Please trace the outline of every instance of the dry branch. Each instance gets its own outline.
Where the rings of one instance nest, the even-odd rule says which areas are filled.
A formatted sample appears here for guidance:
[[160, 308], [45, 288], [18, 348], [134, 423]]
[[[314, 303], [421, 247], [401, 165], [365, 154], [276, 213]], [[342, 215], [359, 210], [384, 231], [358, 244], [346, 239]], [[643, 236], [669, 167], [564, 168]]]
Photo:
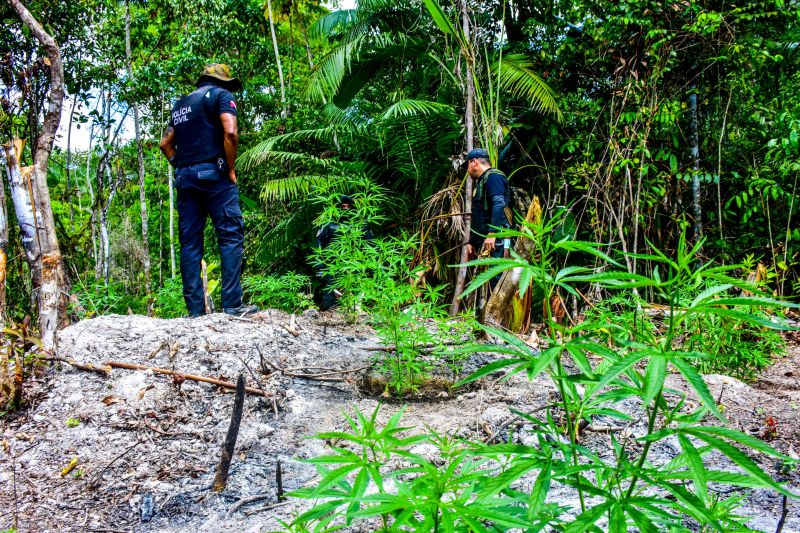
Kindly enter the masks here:
[[[203, 382], [213, 384], [224, 388], [233, 390], [237, 388], [237, 385], [230, 382], [208, 377], [182, 373], [182, 372], [131, 363], [127, 363], [115, 361], [107, 361], [105, 364], [113, 368], [118, 368], [134, 370], [149, 370], [159, 374], [170, 375], [179, 375], [186, 379], [194, 381]], [[245, 387], [245, 391], [250, 394], [266, 397], [271, 397], [272, 394], [252, 387]]]
[[104, 375], [110, 373], [113, 369], [107, 364], [102, 367], [87, 363], [80, 363], [70, 358], [54, 355], [49, 356], [41, 356], [41, 360], [63, 362], [81, 370], [99, 373]]

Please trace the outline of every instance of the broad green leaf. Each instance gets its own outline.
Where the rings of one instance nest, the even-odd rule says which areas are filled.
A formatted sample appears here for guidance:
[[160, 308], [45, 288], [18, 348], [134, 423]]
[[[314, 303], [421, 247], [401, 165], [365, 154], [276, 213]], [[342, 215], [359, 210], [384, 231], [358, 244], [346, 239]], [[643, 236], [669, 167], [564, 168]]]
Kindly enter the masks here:
[[627, 523], [625, 517], [625, 513], [619, 502], [615, 502], [609, 512], [609, 533], [627, 533]]
[[781, 453], [757, 438], [752, 436], [730, 428], [715, 426], [696, 426], [682, 428], [678, 431], [691, 435], [698, 436], [703, 433], [726, 438], [734, 441], [756, 450], [762, 453], [776, 457], [786, 461], [793, 461], [790, 457]]
[[770, 487], [788, 496], [797, 497], [796, 495], [786, 489], [775, 481], [759, 467], [756, 463], [740, 450], [727, 442], [707, 434], [700, 433], [696, 435], [699, 439], [703, 440], [725, 455], [740, 467], [757, 479], [761, 481], [765, 486]]
[[719, 285], [715, 285], [707, 288], [697, 295], [692, 302], [689, 307], [695, 307], [706, 300], [713, 299], [712, 297], [716, 295], [724, 292], [728, 290], [734, 286], [730, 284], [721, 284]]
[[612, 501], [610, 502], [606, 502], [590, 508], [581, 514], [565, 528], [565, 533], [583, 533], [596, 523], [606, 512], [610, 508], [617, 502]]
[[425, 5], [431, 15], [432, 18], [442, 32], [453, 37], [458, 37], [457, 33], [450, 20], [444, 12], [437, 0], [424, 0]]
[[514, 358], [507, 359], [504, 359], [490, 363], [482, 367], [471, 375], [455, 384], [454, 387], [460, 387], [471, 382], [475, 381], [500, 369], [515, 365], [521, 365], [525, 363], [525, 360]]
[[666, 356], [660, 354], [652, 357], [647, 366], [644, 378], [644, 393], [643, 402], [647, 407], [652, 403], [658, 393], [662, 390], [666, 375], [666, 370], [667, 360]]
[[680, 357], [676, 357], [671, 359], [672, 364], [681, 372], [698, 395], [702, 403], [706, 407], [719, 419], [724, 421], [725, 419], [719, 410], [714, 399], [711, 394], [705, 381], [690, 363]]
[[678, 439], [685, 456], [687, 464], [692, 475], [692, 479], [694, 483], [696, 492], [701, 501], [708, 502], [708, 494], [707, 481], [704, 464], [701, 457], [691, 442], [683, 435], [678, 434]]
[[[649, 355], [648, 353], [638, 352], [634, 352], [619, 360], [614, 363], [602, 374], [597, 382], [591, 385], [591, 392], [593, 393], [597, 392], [610, 383], [615, 380], [624, 372], [641, 360]], [[587, 395], [589, 392], [587, 386]]]

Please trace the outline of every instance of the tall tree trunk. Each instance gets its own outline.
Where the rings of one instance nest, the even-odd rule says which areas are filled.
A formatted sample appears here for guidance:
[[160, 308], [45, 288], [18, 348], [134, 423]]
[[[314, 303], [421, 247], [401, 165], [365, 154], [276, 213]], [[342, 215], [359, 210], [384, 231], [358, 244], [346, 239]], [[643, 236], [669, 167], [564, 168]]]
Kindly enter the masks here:
[[[92, 243], [93, 258], [97, 269], [98, 259], [97, 232], [95, 212], [95, 199], [94, 190], [92, 184], [90, 172], [92, 155], [92, 146], [94, 138], [94, 122], [90, 129], [89, 143], [87, 153], [85, 174], [85, 178], [90, 201], [90, 224]], [[79, 204], [80, 202], [80, 195], [79, 197]]]
[[[6, 291], [7, 265], [7, 257], [9, 241], [9, 222], [7, 210], [7, 205], [4, 182], [0, 178], [0, 328], [5, 327], [7, 314]], [[7, 176], [11, 176], [12, 168], [11, 158], [7, 153], [10, 147], [5, 147], [4, 153], [6, 162]], [[14, 156], [15, 164], [18, 170], [18, 160]]]
[[120, 164], [117, 164], [117, 175], [115, 179], [111, 179], [110, 160], [106, 166], [106, 175], [108, 179], [108, 196], [105, 204], [100, 211], [100, 223], [101, 245], [102, 260], [103, 270], [102, 274], [105, 286], [108, 286], [110, 279], [110, 244], [108, 228], [108, 214], [116, 193], [123, 180], [124, 175]]
[[302, 18], [299, 18], [299, 23], [301, 27], [302, 33], [303, 31], [304, 41], [310, 70], [313, 69], [314, 65], [312, 53], [310, 47], [310, 45], [307, 30], [305, 26], [302, 21]]
[[290, 98], [292, 98], [292, 87], [294, 74], [293, 71], [294, 55], [295, 57], [294, 48], [293, 21], [292, 12], [293, 11], [290, 4], [289, 15], [289, 26], [290, 34], [289, 32], [290, 44], [289, 69], [288, 86], [288, 93]]
[[[176, 275], [176, 258], [174, 242], [174, 215], [175, 211], [174, 202], [173, 173], [171, 165], [166, 167], [169, 199], [169, 249], [170, 257], [171, 279], [175, 279]], [[161, 123], [166, 124], [163, 113], [164, 109], [164, 95], [162, 90], [161, 108], [162, 112]]]
[[56, 350], [56, 330], [66, 318], [67, 290], [68, 280], [58, 244], [47, 182], [49, 159], [57, 129], [60, 122], [64, 92], [64, 76], [60, 50], [52, 36], [47, 33], [19, 0], [8, 0], [20, 18], [30, 29], [47, 53], [50, 63], [50, 87], [47, 110], [38, 140], [32, 175], [33, 179], [32, 187], [37, 210], [43, 224], [38, 229], [40, 247], [41, 281], [38, 298], [39, 306], [39, 323], [43, 346], [47, 350]]
[[34, 289], [39, 286], [40, 281], [37, 261], [40, 255], [40, 245], [36, 229], [36, 215], [34, 209], [34, 201], [30, 184], [30, 176], [31, 168], [27, 167], [23, 170], [20, 165], [20, 159], [23, 152], [25, 143], [25, 139], [14, 139], [10, 144], [4, 145], [10, 194], [13, 203], [27, 262], [30, 267]]
[[[143, 263], [145, 282], [145, 289], [148, 296], [148, 313], [149, 315], [153, 304], [150, 297], [151, 291], [151, 263], [149, 249], [148, 224], [147, 205], [146, 201], [144, 160], [141, 138], [141, 132], [138, 107], [134, 102], [133, 104], [135, 137], [137, 148], [137, 163], [139, 182], [139, 194], [141, 223], [144, 252], [144, 258]], [[126, 0], [125, 39], [128, 79], [132, 82], [133, 76], [130, 31], [130, 2]]]
[[72, 229], [74, 232], [74, 207], [72, 198], [71, 183], [71, 136], [74, 114], [77, 98], [73, 97], [68, 126], [65, 169], [66, 177], [66, 189], [67, 199], [70, 207], [69, 214], [69, 218]]
[[698, 105], [697, 90], [695, 84], [691, 84], [690, 102], [691, 114], [690, 120], [691, 140], [691, 151], [693, 175], [692, 182], [692, 199], [694, 220], [693, 225], [694, 240], [697, 241], [702, 238], [702, 216], [700, 200], [701, 200], [700, 169], [699, 136]]
[[286, 101], [285, 86], [280, 56], [278, 46], [272, 9], [271, 0], [267, 0], [267, 12], [273, 45], [279, 77], [281, 91], [282, 117], [287, 116], [287, 108]]
[[[466, 96], [465, 109], [466, 148], [468, 152], [474, 148], [474, 112], [475, 90], [473, 73], [474, 65], [474, 58], [471, 43], [468, 9], [467, 0], [462, 0], [460, 4], [464, 37], [466, 42], [462, 52], [464, 56], [466, 69], [466, 85], [465, 92]], [[471, 232], [471, 218], [473, 189], [472, 178], [468, 175], [465, 179], [463, 216], [464, 222], [464, 232], [462, 240], [460, 265], [458, 270], [451, 309], [451, 315], [456, 315], [460, 309], [461, 297], [465, 287], [467, 270], [466, 264], [468, 260], [468, 248]]]

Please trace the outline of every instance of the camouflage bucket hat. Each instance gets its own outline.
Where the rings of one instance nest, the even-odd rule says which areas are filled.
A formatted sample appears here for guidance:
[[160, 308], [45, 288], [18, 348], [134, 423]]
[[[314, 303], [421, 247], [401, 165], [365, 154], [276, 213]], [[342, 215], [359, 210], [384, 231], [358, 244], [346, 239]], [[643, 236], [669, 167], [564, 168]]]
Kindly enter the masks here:
[[231, 77], [231, 71], [229, 66], [225, 64], [210, 64], [205, 67], [202, 74], [198, 79], [198, 84], [202, 81], [212, 81], [223, 82], [219, 84], [230, 91], [239, 91], [242, 87], [241, 81], [237, 78]]

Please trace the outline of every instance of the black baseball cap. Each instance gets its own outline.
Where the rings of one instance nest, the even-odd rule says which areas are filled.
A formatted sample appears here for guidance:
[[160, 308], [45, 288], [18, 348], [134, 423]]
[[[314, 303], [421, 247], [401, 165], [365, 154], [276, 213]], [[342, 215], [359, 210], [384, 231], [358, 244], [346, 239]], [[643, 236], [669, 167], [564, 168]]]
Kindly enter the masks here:
[[490, 157], [488, 151], [482, 148], [475, 148], [468, 152], [466, 158], [467, 162], [473, 159], [478, 158], [484, 158], [488, 159]]

